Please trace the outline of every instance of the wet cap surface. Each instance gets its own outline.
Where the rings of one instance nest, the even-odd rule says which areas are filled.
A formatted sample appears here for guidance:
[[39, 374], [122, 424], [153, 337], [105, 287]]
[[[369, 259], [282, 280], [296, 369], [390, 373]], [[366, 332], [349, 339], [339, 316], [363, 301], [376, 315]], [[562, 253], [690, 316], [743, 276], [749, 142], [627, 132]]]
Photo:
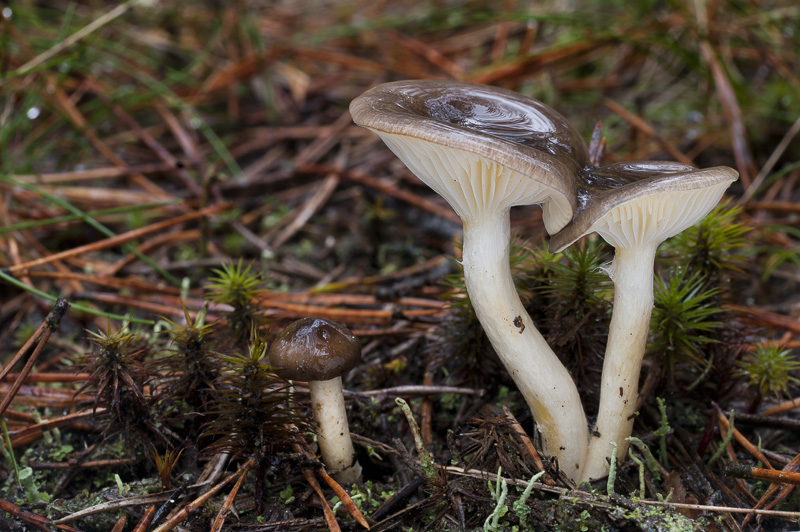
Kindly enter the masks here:
[[280, 333], [269, 349], [269, 364], [277, 368], [276, 373], [284, 378], [292, 380], [317, 381], [329, 380], [340, 376], [351, 370], [361, 358], [361, 345], [358, 339], [343, 325], [328, 320], [317, 318], [304, 318], [293, 323]]
[[576, 207], [576, 173], [589, 162], [588, 149], [579, 132], [561, 115], [543, 103], [502, 88], [463, 82], [440, 80], [409, 80], [382, 84], [367, 91], [351, 102], [350, 109], [354, 122], [377, 133], [395, 154], [425, 183], [445, 198], [462, 218], [481, 217], [485, 211], [481, 207], [504, 209], [515, 205], [542, 204], [546, 229], [552, 234], [561, 228], [571, 219]]
[[[701, 169], [678, 163], [666, 161], [641, 161], [620, 163], [597, 168], [585, 167], [579, 174], [578, 207], [571, 222], [551, 238], [549, 245], [550, 251], [559, 252], [584, 235], [593, 231], [596, 224], [615, 208], [636, 202], [656, 201], [668, 201], [671, 196], [677, 201], [686, 202], [687, 194], [700, 198], [707, 193], [720, 194], [739, 176], [736, 171], [727, 167], [716, 167]], [[690, 211], [692, 207], [684, 203], [681, 208]], [[704, 204], [701, 200], [697, 205], [702, 211]], [[691, 212], [685, 212], [687, 218], [691, 216]], [[716, 196], [714, 203], [720, 198]]]
[[471, 83], [439, 80], [410, 80], [382, 84], [367, 91], [352, 102], [350, 108], [354, 120], [357, 124], [379, 132], [403, 135], [479, 154], [524, 174], [530, 174], [533, 168], [541, 168], [552, 172], [571, 175], [588, 162], [588, 149], [579, 132], [559, 113], [542, 103], [506, 89]]

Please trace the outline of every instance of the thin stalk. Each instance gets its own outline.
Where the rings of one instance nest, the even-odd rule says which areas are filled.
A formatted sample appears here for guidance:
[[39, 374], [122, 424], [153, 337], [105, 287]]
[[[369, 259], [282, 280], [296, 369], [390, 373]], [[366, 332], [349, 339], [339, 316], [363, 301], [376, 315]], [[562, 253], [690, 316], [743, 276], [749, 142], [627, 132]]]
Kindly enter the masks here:
[[312, 408], [317, 425], [318, 433], [318, 443], [325, 466], [331, 471], [333, 476], [338, 482], [349, 483], [357, 482], [361, 477], [361, 465], [354, 460], [355, 454], [350, 434], [344, 400], [341, 376], [325, 381], [310, 381], [309, 386]]
[[626, 439], [631, 435], [635, 414], [640, 370], [647, 342], [654, 299], [653, 292], [653, 266], [657, 245], [649, 244], [638, 248], [616, 248], [611, 274], [614, 285], [614, 303], [602, 374], [598, 417], [589, 446], [583, 479], [595, 479], [608, 475], [613, 441], [619, 446], [619, 456], [625, 456], [629, 443]]
[[572, 378], [535, 326], [519, 299], [510, 270], [510, 219], [508, 209], [498, 213], [486, 214], [479, 219], [464, 221], [463, 263], [466, 287], [475, 312], [495, 350], [528, 404], [542, 433], [544, 454], [557, 457], [561, 469], [572, 479], [580, 478], [588, 443], [587, 423], [578, 392]]

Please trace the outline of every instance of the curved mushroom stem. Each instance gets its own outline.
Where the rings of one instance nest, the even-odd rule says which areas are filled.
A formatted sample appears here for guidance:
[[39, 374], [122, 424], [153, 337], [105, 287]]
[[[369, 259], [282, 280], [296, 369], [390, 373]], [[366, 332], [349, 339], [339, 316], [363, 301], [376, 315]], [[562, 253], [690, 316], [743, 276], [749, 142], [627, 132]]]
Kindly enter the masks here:
[[510, 212], [506, 209], [497, 213], [487, 213], [476, 219], [464, 219], [463, 265], [466, 287], [476, 315], [500, 359], [510, 374], [529, 406], [542, 434], [544, 451], [548, 455], [557, 457], [561, 469], [572, 479], [580, 478], [588, 443], [587, 422], [576, 386], [570, 375], [539, 332], [521, 303], [511, 275], [510, 264]]
[[361, 466], [355, 459], [355, 454], [350, 435], [343, 394], [341, 376], [325, 381], [309, 381], [312, 408], [318, 430], [318, 440], [323, 462], [338, 482], [345, 483], [353, 483], [361, 480]]
[[650, 319], [654, 302], [653, 290], [654, 260], [658, 243], [650, 243], [634, 248], [616, 248], [610, 275], [614, 284], [614, 294], [613, 309], [603, 366], [598, 417], [589, 446], [583, 479], [588, 480], [600, 478], [608, 475], [612, 448], [609, 442], [615, 442], [618, 446], [617, 456], [624, 459], [629, 444], [626, 440], [632, 433], [637, 401], [639, 376], [650, 328]]

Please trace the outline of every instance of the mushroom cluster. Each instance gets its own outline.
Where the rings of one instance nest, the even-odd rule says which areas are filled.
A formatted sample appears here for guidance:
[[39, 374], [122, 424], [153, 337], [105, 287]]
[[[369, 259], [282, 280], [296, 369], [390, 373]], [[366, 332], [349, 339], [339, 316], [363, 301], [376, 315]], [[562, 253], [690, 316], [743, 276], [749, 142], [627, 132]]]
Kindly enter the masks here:
[[[386, 83], [370, 89], [350, 103], [354, 122], [376, 133], [412, 172], [447, 201], [463, 221], [463, 266], [466, 287], [478, 318], [499, 357], [529, 405], [542, 437], [544, 453], [557, 458], [562, 470], [575, 481], [600, 478], [607, 474], [613, 441], [623, 449], [631, 433], [639, 373], [646, 344], [653, 301], [653, 262], [658, 244], [704, 218], [739, 174], [726, 166], [699, 170], [686, 165], [664, 162], [627, 163], [596, 168], [590, 164], [587, 145], [565, 118], [540, 102], [504, 89], [462, 82], [429, 80]], [[552, 250], [560, 251], [590, 232], [597, 232], [617, 250], [610, 271], [615, 288], [614, 306], [603, 370], [598, 420], [590, 431], [574, 380], [532, 322], [515, 289], [509, 265], [510, 207], [539, 203]]]

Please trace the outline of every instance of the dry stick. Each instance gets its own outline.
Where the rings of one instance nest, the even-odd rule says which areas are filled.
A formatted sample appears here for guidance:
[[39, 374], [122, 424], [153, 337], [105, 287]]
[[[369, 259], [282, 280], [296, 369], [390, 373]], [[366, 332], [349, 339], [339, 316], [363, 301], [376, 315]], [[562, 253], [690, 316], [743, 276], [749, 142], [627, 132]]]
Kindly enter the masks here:
[[59, 53], [92, 33], [98, 29], [122, 15], [139, 0], [129, 0], [102, 15], [84, 27], [65, 39], [31, 60], [17, 69], [17, 72], [23, 73], [45, 62]]
[[[301, 292], [265, 292], [258, 295], [258, 299], [262, 305], [269, 306], [272, 301], [286, 301], [298, 303], [326, 305], [330, 306], [353, 305], [363, 306], [372, 305], [386, 305], [385, 300], [379, 300], [376, 296], [367, 294], [335, 293], [318, 292], [313, 290]], [[449, 304], [440, 300], [415, 297], [401, 297], [392, 301], [396, 304], [406, 306], [414, 306], [444, 310]], [[382, 280], [390, 280], [392, 276], [378, 276], [374, 277], [364, 277], [368, 280], [363, 284], [373, 284]], [[357, 279], [353, 279], [334, 284], [337, 286], [341, 285], [345, 288], [353, 284], [359, 284]], [[427, 266], [432, 267], [443, 262], [439, 256], [432, 261], [428, 261]], [[405, 275], [412, 275], [420, 270], [412, 271], [412, 267], [404, 270]]]
[[53, 332], [57, 330], [63, 317], [69, 309], [70, 305], [66, 299], [58, 299], [53, 308], [41, 325], [34, 334], [15, 355], [5, 368], [0, 373], [0, 380], [2, 380], [9, 372], [16, 362], [20, 360], [32, 345], [35, 340], [38, 344], [21, 371], [17, 379], [0, 403], [0, 417], [2, 417], [22, 385], [26, 377], [30, 372], [43, 349]]
[[[23, 509], [16, 505], [0, 498], [0, 510], [4, 511], [17, 518], [45, 532], [49, 532], [51, 526], [54, 526], [53, 521]], [[59, 530], [63, 530], [69, 532], [79, 532], [75, 529], [65, 525], [55, 525]]]
[[735, 464], [739, 466], [735, 468], [729, 467], [734, 464], [730, 464], [726, 471], [726, 475], [731, 476], [735, 476], [743, 478], [768, 482], [772, 483], [789, 484], [797, 486], [800, 485], [800, 473], [789, 471], [780, 471], [772, 469], [768, 469], [744, 466], [740, 464]]
[[[371, 528], [363, 515], [354, 503], [349, 495], [333, 478], [328, 475], [323, 466], [318, 472], [320, 475], [333, 490], [340, 499], [352, 517], [360, 524], [368, 529]], [[323, 505], [323, 511], [327, 522], [329, 512], [333, 519], [333, 523], [339, 528], [332, 511], [328, 505], [319, 485], [310, 470], [304, 469], [301, 471], [308, 482], [317, 493], [321, 500]], [[296, 442], [291, 445], [297, 453], [305, 456], [309, 459], [315, 459], [314, 455], [301, 443]]]
[[[432, 428], [433, 404], [432, 398], [428, 395], [422, 397], [422, 402], [420, 410], [420, 424], [421, 434], [424, 444], [429, 447], [433, 444], [433, 432]], [[429, 362], [426, 366], [423, 378], [423, 386], [429, 387], [434, 385], [434, 374], [433, 363]]]
[[[340, 173], [341, 177], [350, 181], [372, 188], [389, 196], [398, 199], [418, 208], [425, 210], [437, 216], [457, 224], [461, 226], [461, 220], [452, 210], [443, 205], [405, 190], [403, 190], [388, 182], [368, 176], [366, 173], [358, 171], [344, 171]], [[303, 165], [298, 167], [298, 170], [304, 172], [318, 172], [320, 173], [337, 171], [332, 165]]]
[[[159, 315], [167, 317], [174, 316], [183, 317], [184, 313], [180, 306], [176, 306], [153, 303], [148, 300], [143, 300], [132, 297], [121, 296], [114, 293], [100, 293], [88, 291], [82, 292], [74, 292], [73, 297], [80, 299], [135, 308], [147, 311], [155, 315]], [[195, 310], [189, 313], [194, 318], [198, 314]]]
[[429, 62], [439, 68], [453, 78], [457, 80], [463, 80], [465, 73], [463, 68], [433, 47], [419, 40], [395, 30], [387, 30], [384, 33], [388, 38], [403, 46], [415, 54], [421, 56]]
[[[729, 464], [736, 463], [737, 459], [733, 446], [729, 432], [730, 428], [730, 423], [726, 418], [725, 423], [719, 419], [723, 417], [716, 404], [712, 402], [716, 412], [719, 414], [717, 421], [722, 441], [725, 445], [724, 451], [730, 461]], [[748, 485], [743, 479], [732, 479], [732, 482], [737, 485], [740, 492], [744, 494], [749, 494], [750, 492]], [[721, 455], [721, 450], [717, 450], [708, 463], [710, 464]], [[733, 411], [730, 415], [733, 416]]]
[[[503, 409], [504, 414], [511, 424], [511, 427], [520, 437], [526, 450], [533, 460], [540, 472], [541, 471], [547, 471], [539, 453], [535, 448], [526, 432], [515, 417], [508, 408], [504, 404]], [[548, 485], [552, 486], [556, 485], [555, 481], [548, 475], [544, 477], [544, 482]]]
[[111, 532], [122, 532], [124, 528], [127, 523], [127, 516], [124, 514], [120, 516], [120, 517], [117, 521], [114, 526], [111, 530]]
[[134, 529], [132, 532], [146, 532], [151, 522], [156, 511], [156, 505], [155, 504], [148, 506]]
[[740, 204], [748, 202], [753, 196], [764, 181], [796, 135], [800, 132], [800, 116], [789, 129], [782, 139], [751, 184], [747, 188], [742, 196], [737, 203]]
[[587, 39], [579, 42], [572, 42], [556, 46], [532, 55], [522, 56], [498, 66], [492, 65], [484, 69], [479, 70], [467, 77], [466, 81], [483, 84], [496, 84], [503, 81], [510, 81], [521, 76], [530, 76], [530, 73], [545, 66], [585, 53], [595, 54], [601, 52], [602, 48], [611, 43], [608, 39], [601, 38], [596, 40]]
[[[295, 159], [295, 164], [299, 166], [316, 162], [336, 144], [340, 141], [339, 133], [352, 125], [352, 119], [348, 110], [343, 113], [331, 124], [326, 135], [318, 137], [300, 152]], [[334, 171], [341, 170], [334, 165]], [[342, 166], [344, 162], [339, 162]]]
[[292, 55], [294, 57], [305, 57], [310, 59], [344, 66], [348, 68], [364, 70], [382, 75], [386, 73], [386, 66], [380, 62], [366, 59], [359, 56], [333, 50], [330, 48], [305, 48], [293, 46], [292, 47], [280, 50], [281, 53]]
[[754, 321], [763, 326], [782, 328], [800, 335], [800, 322], [791, 317], [770, 312], [755, 308], [736, 305], [727, 304], [722, 306], [726, 310], [747, 314], [752, 317]]
[[[50, 252], [39, 240], [35, 239], [29, 231], [21, 231], [22, 235], [24, 235], [31, 247], [30, 252], [34, 252], [39, 256], [45, 256]], [[60, 263], [54, 263], [53, 268], [59, 272], [65, 273], [70, 271], [67, 265]], [[76, 281], [70, 281], [69, 284], [70, 288], [75, 291], [83, 290], [83, 285]], [[32, 278], [31, 272], [26, 272], [27, 274], [25, 278]], [[35, 287], [31, 284], [30, 286], [35, 289]]]
[[800, 407], [800, 397], [791, 400], [780, 403], [772, 406], [768, 408], [761, 412], [761, 416], [769, 416], [790, 411], [796, 408]]
[[[97, 133], [89, 124], [70, 97], [60, 88], [56, 88], [54, 97], [56, 106], [61, 108], [76, 129], [82, 132], [92, 145], [111, 163], [121, 168], [128, 168], [127, 163], [122, 159], [102, 141]], [[136, 184], [152, 194], [158, 199], [166, 198], [171, 200], [171, 196], [160, 187], [156, 185], [142, 174], [135, 173], [131, 175], [131, 180]], [[49, 75], [48, 84], [58, 87], [58, 83]]]
[[[733, 433], [735, 440], [742, 445], [752, 456], [766, 465], [771, 469], [774, 469], [767, 458], [751, 443], [734, 426]], [[721, 426], [726, 432], [731, 429], [730, 425], [728, 421], [719, 409], [715, 402], [714, 407], [717, 413], [718, 420]]]
[[247, 463], [252, 464], [248, 468], [243, 470], [241, 475], [233, 487], [223, 503], [209, 532], [220, 532], [224, 524], [228, 512], [233, 504], [235, 497], [242, 485], [247, 474], [253, 467], [255, 464], [254, 460]]
[[[329, 199], [339, 182], [339, 177], [337, 172], [343, 170], [345, 157], [344, 152], [338, 159], [335, 165], [335, 171], [328, 173], [323, 183], [301, 209], [293, 212], [290, 221], [269, 244], [261, 243], [259, 238], [255, 235], [247, 239], [252, 241], [254, 236], [257, 246], [266, 250], [279, 247], [288, 240], [302, 228], [319, 208]], [[295, 164], [300, 165], [314, 162], [324, 155], [339, 141], [338, 133], [351, 124], [351, 118], [349, 112], [345, 112], [332, 124], [327, 135], [319, 137], [301, 151], [295, 159]], [[247, 238], [249, 232], [245, 227], [239, 226], [239, 231]]]
[[[307, 469], [302, 469], [301, 471], [304, 477], [320, 499], [326, 524], [331, 532], [341, 532], [340, 528], [333, 512], [324, 496], [320, 486], [313, 474], [313, 472]], [[161, 531], [153, 531], [157, 532]]]
[[155, 103], [155, 109], [167, 125], [183, 151], [201, 176], [207, 174], [207, 168], [201, 155], [201, 151], [192, 137], [181, 124], [177, 117], [168, 109], [159, 103]]
[[781, 212], [796, 213], [800, 212], [800, 204], [790, 201], [758, 201], [752, 202], [752, 201], [743, 206], [748, 210], [767, 210]]
[[277, 236], [272, 241], [269, 246], [273, 248], [278, 248], [296, 234], [328, 200], [339, 183], [339, 176], [334, 173], [330, 173], [325, 178], [320, 186], [308, 201], [298, 210], [289, 224], [283, 228]]
[[130, 253], [121, 259], [105, 268], [97, 274], [112, 278], [121, 270], [137, 260], [141, 256], [145, 255], [152, 250], [165, 245], [175, 246], [180, 243], [197, 241], [200, 236], [200, 231], [196, 229], [182, 231], [169, 233], [157, 236], [143, 243], [136, 248], [136, 253]]
[[[20, 257], [19, 250], [19, 244], [17, 240], [13, 235], [9, 235], [5, 240], [7, 244], [8, 248], [6, 253], [14, 264], [20, 263], [24, 260]], [[0, 203], [0, 217], [4, 226], [8, 227], [12, 225], [11, 218], [7, 208], [7, 203], [4, 201]], [[28, 276], [24, 276], [19, 280], [28, 286], [32, 286], [32, 282]], [[26, 238], [31, 238], [29, 233], [25, 232], [24, 234]]]
[[[59, 524], [82, 519], [88, 516], [97, 514], [137, 506], [148, 506], [152, 504], [167, 502], [174, 494], [174, 492], [162, 492], [156, 494], [136, 496], [123, 499], [117, 499], [103, 502], [87, 508], [84, 508], [54, 521], [55, 524]], [[196, 488], [201, 486], [201, 484], [197, 484], [191, 487]]]
[[10, 431], [12, 449], [32, 443], [42, 437], [45, 431], [60, 427], [71, 426], [84, 419], [94, 417], [99, 414], [105, 413], [107, 409], [99, 408], [94, 411], [84, 411], [67, 415], [49, 420], [14, 431]]
[[658, 143], [660, 147], [669, 153], [673, 158], [681, 163], [694, 166], [693, 161], [680, 151], [660, 136], [652, 126], [611, 99], [606, 98], [603, 103], [610, 110], [621, 117], [635, 128], [650, 137]]
[[366, 529], [370, 529], [369, 523], [355, 504], [349, 495], [327, 472], [324, 468], [320, 468], [318, 473], [339, 498], [348, 511], [355, 520]]
[[[386, 310], [378, 309], [372, 310], [356, 309], [327, 308], [318, 306], [297, 304], [274, 301], [270, 304], [268, 315], [278, 314], [288, 317], [305, 317], [311, 315], [322, 318], [345, 322], [362, 320], [372, 322], [391, 322], [397, 318], [398, 310]], [[408, 318], [419, 317], [431, 317], [440, 316], [444, 311], [435, 309], [409, 309], [400, 311], [402, 315]]]
[[[64, 200], [73, 203], [81, 202], [86, 203], [101, 204], [117, 208], [126, 206], [135, 207], [152, 202], [153, 192], [119, 188], [104, 188], [89, 186], [67, 186], [37, 185], [38, 191], [60, 197]], [[186, 211], [186, 206], [171, 198], [166, 203], [173, 202], [173, 208]]]
[[710, 68], [717, 94], [721, 102], [730, 133], [734, 156], [743, 187], [747, 190], [751, 187], [751, 178], [752, 156], [748, 145], [746, 132], [742, 116], [742, 112], [732, 86], [711, 45], [707, 40], [702, 40], [700, 44], [701, 55]]
[[[365, 397], [400, 396], [411, 397], [450, 394], [474, 395], [480, 397], [485, 396], [485, 390], [462, 387], [436, 385], [432, 386], [416, 385], [403, 385], [381, 389], [362, 391], [358, 391], [344, 390], [344, 396]], [[300, 381], [293, 381], [296, 383]]]
[[[703, 512], [704, 511], [758, 515], [796, 519], [800, 518], [800, 512], [766, 510], [682, 503], [675, 503], [664, 501], [657, 501], [640, 499], [635, 503], [651, 506], [657, 506], [678, 509], [685, 509]], [[594, 501], [612, 502], [610, 497], [567, 488], [552, 487], [535, 481], [534, 487], [539, 490], [564, 496], [571, 496], [572, 504], [583, 502], [590, 505]], [[485, 480], [491, 480], [496, 479], [496, 473], [471, 469], [469, 470], [454, 466], [448, 466], [444, 468], [450, 473]], [[521, 479], [508, 479], [501, 476], [500, 481], [524, 488], [531, 483]]]
[[219, 212], [227, 208], [228, 204], [222, 204], [204, 208], [204, 209], [137, 229], [100, 241], [78, 247], [25, 263], [12, 266], [6, 270], [10, 272], [16, 272], [47, 264], [67, 258], [74, 257], [88, 252], [101, 250], [121, 244], [162, 230], [174, 225]]
[[[48, 75], [46, 79], [48, 86], [55, 87], [55, 94], [50, 100], [65, 113], [76, 129], [83, 133], [93, 146], [108, 160], [119, 167], [127, 168], [127, 164], [120, 158], [102, 141], [94, 130], [89, 126], [88, 122], [78, 109], [73, 101], [63, 90], [53, 75]], [[144, 175], [136, 173], [131, 175], [131, 179], [141, 187], [160, 197], [168, 196], [165, 191], [147, 179]], [[34, 55], [28, 43], [28, 39], [20, 33], [14, 25], [6, 24], [5, 27], [26, 55]], [[49, 93], [45, 90], [44, 94], [49, 97]]]
[[[761, 508], [770, 509], [774, 507], [787, 497], [794, 490], [794, 485], [790, 484], [781, 484], [771, 483], [769, 487], [755, 505], [755, 508]], [[800, 455], [796, 455], [783, 469], [783, 471], [796, 471], [800, 463]], [[748, 515], [743, 521], [741, 528], [744, 529], [752, 518], [752, 515]], [[761, 522], [762, 517], [758, 515], [758, 522]], [[776, 492], [779, 494], [773, 498]], [[771, 497], [772, 501], [768, 502]]]
[[207, 500], [217, 493], [232, 480], [239, 475], [248, 471], [255, 465], [255, 460], [251, 457], [237, 471], [231, 474], [216, 485], [188, 504], [165, 523], [156, 528], [153, 532], [166, 532], [170, 531], [205, 504]]
[[167, 286], [160, 286], [151, 282], [139, 279], [131, 278], [122, 278], [106, 276], [101, 276], [97, 274], [92, 275], [69, 271], [65, 272], [38, 271], [29, 273], [30, 278], [47, 278], [67, 280], [75, 280], [83, 283], [92, 284], [123, 290], [134, 290], [152, 292], [164, 295], [172, 295], [176, 297], [180, 295], [180, 289], [175, 287]]
[[78, 171], [73, 171], [53, 173], [31, 174], [18, 174], [9, 176], [12, 180], [30, 184], [55, 184], [79, 181], [83, 181], [115, 178], [135, 174], [160, 173], [175, 169], [175, 164], [159, 163], [153, 163], [140, 165], [121, 167], [107, 167]]
[[[511, 25], [510, 21], [505, 20], [498, 22], [491, 54], [491, 63], [496, 64], [502, 62], [506, 47]], [[506, 1], [504, 8], [510, 12], [513, 8]]]
[[90, 468], [126, 466], [133, 463], [133, 459], [127, 458], [111, 459], [98, 460], [74, 463], [72, 461], [66, 462], [29, 462], [30, 467], [35, 470], [70, 469], [78, 468], [85, 469]]
[[98, 83], [89, 78], [88, 83], [90, 87], [103, 101], [106, 105], [110, 106], [115, 115], [123, 121], [138, 136], [140, 140], [154, 152], [163, 162], [171, 165], [180, 179], [182, 183], [190, 192], [195, 197], [199, 196], [201, 192], [200, 187], [184, 168], [179, 167], [177, 159], [167, 150], [129, 114], [120, 106], [112, 102], [106, 94], [103, 87]]

